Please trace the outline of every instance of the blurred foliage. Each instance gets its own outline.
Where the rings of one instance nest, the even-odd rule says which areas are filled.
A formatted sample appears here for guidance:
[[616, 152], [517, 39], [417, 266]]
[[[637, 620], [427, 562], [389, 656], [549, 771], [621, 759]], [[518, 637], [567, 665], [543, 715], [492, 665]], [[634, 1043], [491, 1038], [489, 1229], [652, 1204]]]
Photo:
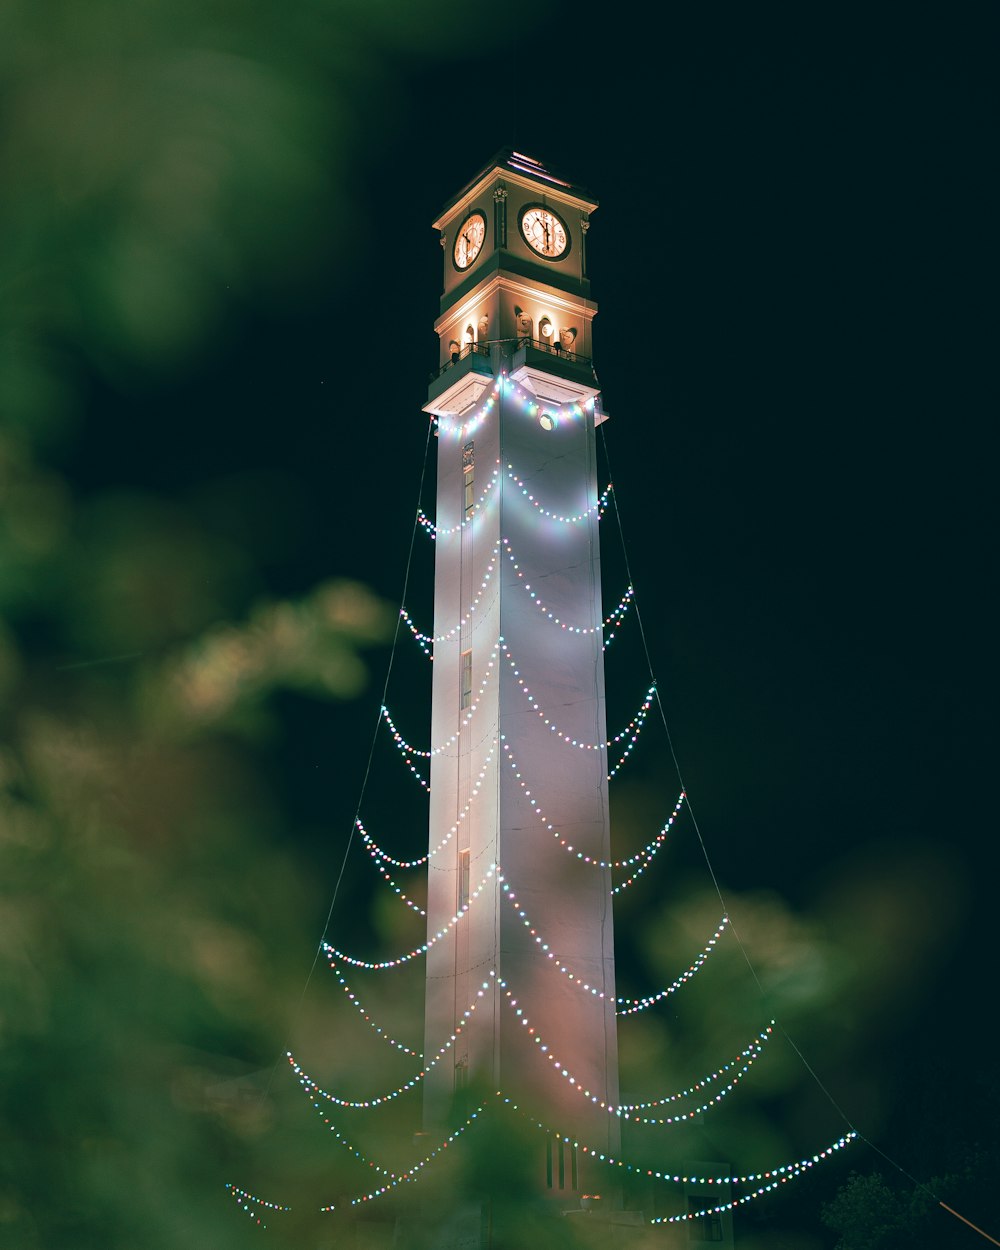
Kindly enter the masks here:
[[[129, 486], [129, 466], [155, 456], [170, 430], [149, 428], [144, 400], [230, 346], [255, 310], [277, 319], [348, 269], [365, 226], [353, 170], [363, 149], [378, 145], [399, 106], [393, 63], [450, 56], [464, 37], [461, 25], [430, 0], [307, 0], [302, 4], [95, 0], [11, 0], [0, 8], [0, 973], [0, 1246], [29, 1250], [244, 1245], [249, 1230], [224, 1196], [223, 1181], [263, 1175], [279, 1201], [303, 1179], [314, 1196], [337, 1186], [329, 1157], [310, 1134], [308, 1154], [291, 1138], [269, 1074], [296, 1009], [306, 1038], [330, 1038], [336, 1014], [298, 1001], [323, 917], [325, 884], [306, 875], [261, 747], [282, 737], [275, 694], [335, 700], [357, 696], [369, 677], [363, 651], [386, 641], [393, 614], [363, 587], [336, 578], [294, 597], [269, 592], [262, 564], [289, 560], [294, 528], [266, 514], [287, 504], [295, 489], [267, 464], [241, 482], [198, 480], [196, 446], [189, 480], [155, 494]], [[131, 407], [131, 441], [120, 449], [118, 489], [95, 487], [74, 472], [102, 418], [101, 395]]]
[[0, 11], [0, 79], [3, 85], [3, 130], [0, 139], [0, 292], [0, 409], [19, 427], [49, 434], [73, 414], [75, 374], [82, 361], [142, 385], [152, 370], [180, 367], [191, 354], [211, 350], [231, 314], [245, 297], [294, 298], [364, 226], [349, 165], [359, 148], [376, 143], [399, 105], [388, 55], [446, 56], [463, 41], [462, 27], [429, 0], [311, 0], [292, 6], [266, 3], [235, 9], [217, 0], [197, 4], [160, 0], [98, 0], [83, 7], [70, 0], [11, 0]]
[[[966, 1222], [971, 1214], [979, 1227], [996, 1232], [992, 1207], [985, 1198], [992, 1191], [1000, 1158], [995, 1151], [966, 1152], [957, 1168], [945, 1175], [932, 1177], [919, 1188], [904, 1181], [890, 1184], [879, 1171], [865, 1175], [853, 1173], [831, 1201], [822, 1205], [822, 1221], [839, 1235], [835, 1250], [905, 1250], [916, 1245], [932, 1244], [942, 1250], [963, 1250], [975, 1241], [976, 1235]], [[957, 1218], [951, 1211], [957, 1211], [964, 1219]], [[942, 1202], [952, 1209], [943, 1210]]]

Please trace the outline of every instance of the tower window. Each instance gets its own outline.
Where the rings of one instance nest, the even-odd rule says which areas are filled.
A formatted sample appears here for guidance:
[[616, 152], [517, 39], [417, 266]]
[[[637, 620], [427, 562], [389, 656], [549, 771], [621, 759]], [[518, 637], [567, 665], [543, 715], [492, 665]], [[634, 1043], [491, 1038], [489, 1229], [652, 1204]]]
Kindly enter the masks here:
[[463, 849], [459, 851], [458, 872], [458, 910], [462, 910], [470, 902], [470, 849]]
[[472, 702], [472, 649], [461, 652], [460, 681], [460, 710], [464, 710], [470, 707]]
[[474, 507], [474, 443], [470, 442], [463, 449], [463, 514], [465, 518], [471, 517]]
[[546, 1186], [550, 1189], [570, 1189], [574, 1191], [579, 1189], [577, 1147], [564, 1142], [559, 1137], [548, 1133], [546, 1141]]

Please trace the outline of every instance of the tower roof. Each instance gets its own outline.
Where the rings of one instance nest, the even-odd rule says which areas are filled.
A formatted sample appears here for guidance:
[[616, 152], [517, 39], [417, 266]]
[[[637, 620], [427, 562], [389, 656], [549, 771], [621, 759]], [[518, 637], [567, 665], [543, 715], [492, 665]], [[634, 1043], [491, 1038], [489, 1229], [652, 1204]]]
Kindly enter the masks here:
[[470, 199], [499, 174], [536, 188], [544, 194], [548, 192], [576, 205], [586, 212], [592, 212], [598, 207], [597, 202], [586, 189], [559, 176], [535, 158], [510, 148], [501, 148], [460, 191], [449, 199], [432, 225], [438, 230], [452, 215], [456, 207]]

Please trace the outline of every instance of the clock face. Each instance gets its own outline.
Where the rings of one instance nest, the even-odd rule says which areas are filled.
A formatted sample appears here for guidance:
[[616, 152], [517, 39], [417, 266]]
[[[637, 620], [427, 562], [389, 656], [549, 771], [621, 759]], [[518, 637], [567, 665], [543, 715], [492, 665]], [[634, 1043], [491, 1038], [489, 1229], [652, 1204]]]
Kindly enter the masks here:
[[569, 246], [569, 235], [564, 222], [553, 212], [542, 206], [534, 205], [524, 209], [520, 217], [520, 228], [522, 235], [529, 246], [540, 255], [548, 259], [560, 259], [567, 253]]
[[478, 212], [473, 212], [460, 226], [455, 242], [453, 253], [454, 263], [457, 269], [464, 270], [471, 266], [481, 252], [485, 240], [486, 224], [484, 216]]

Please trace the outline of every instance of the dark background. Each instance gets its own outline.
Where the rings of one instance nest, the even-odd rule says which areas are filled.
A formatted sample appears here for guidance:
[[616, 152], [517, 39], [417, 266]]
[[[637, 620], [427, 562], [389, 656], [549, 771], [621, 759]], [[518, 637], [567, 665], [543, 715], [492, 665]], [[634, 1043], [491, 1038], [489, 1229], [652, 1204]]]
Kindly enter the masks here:
[[[11, 740], [31, 765], [26, 726], [46, 716], [120, 740], [150, 676], [224, 622], [247, 622], [261, 602], [303, 603], [328, 578], [350, 578], [399, 606], [427, 437], [424, 403], [443, 262], [430, 221], [497, 149], [509, 143], [591, 190], [600, 202], [588, 240], [607, 453], [649, 656], [693, 808], [724, 897], [801, 1049], [849, 1120], [919, 1180], [946, 1172], [972, 1141], [994, 1142], [993, 919], [994, 388], [985, 373], [993, 336], [990, 116], [996, 111], [985, 9], [923, 6], [865, 12], [709, 7], [657, 12], [380, 10], [233, 20], [132, 32], [109, 56], [129, 83], [147, 43], [259, 68], [269, 92], [248, 86], [246, 134], [229, 135], [215, 113], [223, 62], [164, 103], [160, 144], [218, 143], [185, 165], [198, 212], [167, 161], [154, 179], [140, 156], [105, 179], [108, 154], [129, 141], [96, 127], [92, 150], [39, 111], [11, 127], [9, 221], [15, 225], [7, 341], [39, 360], [43, 399], [13, 405], [14, 427], [73, 514], [63, 549], [10, 598]], [[261, 947], [284, 952], [251, 999], [280, 983], [280, 1002], [177, 1043], [265, 1068], [302, 1026], [296, 1005], [340, 870], [367, 764], [390, 651], [366, 651], [367, 679], [262, 677], [252, 711], [180, 738], [199, 764], [187, 794], [240, 793], [216, 854], [190, 855], [166, 811], [158, 843], [146, 827], [131, 849], [140, 862], [168, 854], [170, 879], [218, 873], [204, 893]], [[622, 980], [638, 993], [664, 972], [650, 953], [671, 900], [699, 898], [705, 938], [719, 917], [689, 819], [672, 862], [652, 868], [619, 923]], [[15, 102], [84, 80], [80, 114], [113, 108], [86, 74], [86, 38], [63, 23], [49, 42], [15, 15], [8, 93]], [[678, 786], [662, 726], [651, 724], [621, 785], [622, 836], [631, 849], [651, 835]], [[85, 628], [72, 585], [129, 576], [121, 534], [133, 534], [157, 589], [137, 614], [157, 628]], [[371, 828], [406, 827], [392, 846], [418, 854], [424, 806], [390, 750], [377, 740], [362, 811]], [[369, 904], [375, 877], [354, 850], [328, 932], [347, 947], [389, 938]], [[402, 632], [385, 700], [415, 742], [425, 739], [429, 666]], [[608, 654], [609, 729], [632, 715], [649, 677], [634, 618]], [[817, 1215], [844, 1172], [759, 1218], [800, 1230], [789, 1246], [832, 1244]], [[406, 603], [428, 630], [433, 545], [416, 533]], [[811, 1121], [782, 1102], [790, 1143], [826, 1140], [844, 1130], [836, 1115]], [[178, 599], [151, 533], [201, 597], [190, 616], [163, 627]], [[614, 516], [603, 525], [608, 603], [627, 580]], [[134, 1046], [155, 1047], [177, 1020], [137, 1022]], [[157, 795], [178, 785], [172, 737], [169, 766], [151, 765]], [[19, 1245], [62, 1245], [38, 1217]], [[291, 883], [274, 894], [262, 883], [278, 862]], [[746, 1149], [736, 1163], [749, 1169], [780, 1161]], [[218, 200], [202, 192], [205, 168], [222, 180]], [[150, 202], [169, 226], [140, 231]], [[266, 1194], [267, 1133], [254, 1138]], [[101, 285], [118, 264], [138, 281]], [[859, 1145], [854, 1167], [881, 1165]], [[72, 974], [57, 956], [51, 983]], [[432, 470], [421, 500], [432, 511]]]

